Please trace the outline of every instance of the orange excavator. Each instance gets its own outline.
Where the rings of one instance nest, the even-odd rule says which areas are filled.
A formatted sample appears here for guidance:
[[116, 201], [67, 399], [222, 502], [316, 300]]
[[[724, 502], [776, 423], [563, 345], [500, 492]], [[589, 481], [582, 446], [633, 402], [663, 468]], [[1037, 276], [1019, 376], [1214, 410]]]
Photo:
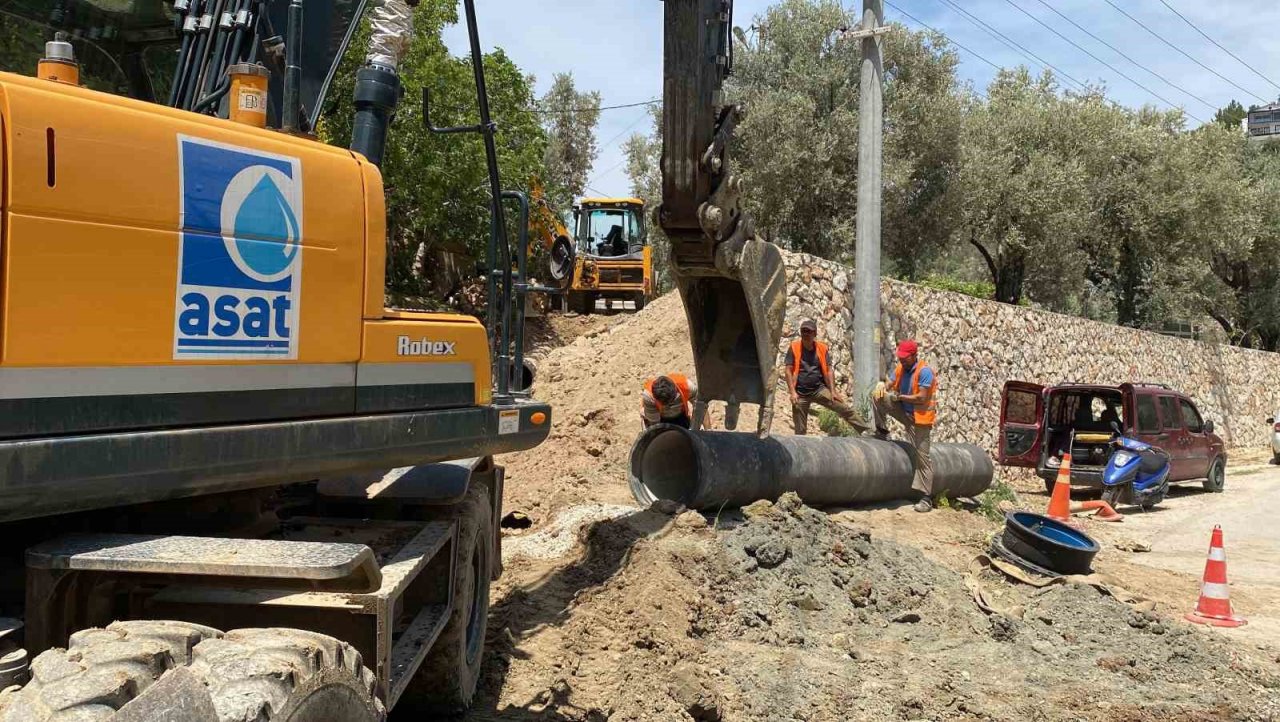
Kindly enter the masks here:
[[[381, 722], [392, 708], [422, 715], [459, 712], [469, 706], [482, 673], [490, 584], [503, 569], [499, 529], [505, 474], [495, 455], [534, 449], [551, 432], [551, 405], [533, 398], [510, 370], [521, 367], [529, 199], [502, 188], [473, 0], [463, 0], [477, 94], [476, 125], [435, 129], [424, 96], [423, 119], [434, 133], [477, 133], [484, 141], [491, 215], [486, 322], [458, 314], [405, 312], [384, 307], [387, 218], [380, 161], [402, 92], [398, 68], [412, 36], [412, 0], [21, 0], [4, 4], [0, 81], [0, 525], [7, 543], [1, 558], [0, 677], [0, 719]], [[725, 0], [667, 0], [662, 225], [672, 242], [674, 273], [687, 311], [701, 399], [761, 404], [760, 430], [766, 430], [785, 292], [779, 250], [757, 238], [739, 202], [743, 186], [728, 168], [727, 147], [739, 112], [721, 101], [720, 87], [731, 66], [732, 3]], [[354, 130], [349, 149], [323, 145], [311, 136], [340, 60], [365, 19], [371, 29], [365, 63], [356, 73]], [[507, 246], [503, 200], [521, 202], [520, 248]]]

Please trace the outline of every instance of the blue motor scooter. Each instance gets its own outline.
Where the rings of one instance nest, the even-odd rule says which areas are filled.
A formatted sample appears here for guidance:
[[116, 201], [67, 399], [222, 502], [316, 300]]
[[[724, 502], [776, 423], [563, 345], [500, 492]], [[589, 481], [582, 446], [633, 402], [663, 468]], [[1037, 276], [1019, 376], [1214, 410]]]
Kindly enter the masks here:
[[1114, 507], [1123, 504], [1133, 504], [1147, 510], [1162, 502], [1167, 494], [1169, 486], [1170, 456], [1162, 449], [1132, 438], [1125, 437], [1119, 426], [1113, 423], [1112, 427], [1117, 437], [1111, 442], [1113, 450], [1102, 476], [1103, 486], [1102, 499]]

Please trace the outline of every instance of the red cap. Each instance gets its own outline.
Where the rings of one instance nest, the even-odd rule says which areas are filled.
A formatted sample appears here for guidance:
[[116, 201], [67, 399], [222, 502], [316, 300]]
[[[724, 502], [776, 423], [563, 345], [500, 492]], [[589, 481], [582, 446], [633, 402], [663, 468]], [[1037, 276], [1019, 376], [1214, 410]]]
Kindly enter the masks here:
[[905, 359], [918, 352], [918, 346], [916, 341], [908, 339], [900, 342], [897, 348], [897, 357], [900, 359]]

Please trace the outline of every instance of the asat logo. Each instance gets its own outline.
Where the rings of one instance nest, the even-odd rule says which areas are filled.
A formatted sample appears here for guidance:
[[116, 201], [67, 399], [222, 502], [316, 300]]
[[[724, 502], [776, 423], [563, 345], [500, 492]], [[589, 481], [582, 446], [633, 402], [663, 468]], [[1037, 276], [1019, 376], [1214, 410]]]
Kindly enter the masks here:
[[240, 359], [297, 358], [302, 267], [302, 186], [300, 160], [179, 135], [181, 198], [179, 275], [176, 298], [174, 358], [204, 359], [223, 358]]

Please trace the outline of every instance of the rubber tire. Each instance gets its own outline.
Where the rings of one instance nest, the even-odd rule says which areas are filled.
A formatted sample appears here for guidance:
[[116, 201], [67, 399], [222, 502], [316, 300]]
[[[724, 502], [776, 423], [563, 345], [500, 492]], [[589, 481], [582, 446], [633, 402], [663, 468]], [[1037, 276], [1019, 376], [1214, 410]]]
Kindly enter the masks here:
[[164, 719], [217, 719], [223, 722], [383, 722], [387, 713], [375, 693], [375, 677], [353, 647], [329, 636], [301, 630], [278, 628], [237, 630], [225, 633], [200, 625], [175, 621], [147, 620], [114, 623], [105, 628], [86, 629], [72, 634], [67, 649], [48, 649], [33, 660], [31, 681], [21, 689], [12, 688], [0, 696], [0, 718], [8, 722], [43, 722], [54, 719], [101, 721], [138, 718], [136, 710], [149, 704], [147, 689], [159, 689], [182, 668], [193, 674], [200, 684], [192, 685], [197, 691], [180, 699], [187, 716]]
[[1221, 457], [1217, 457], [1213, 462], [1210, 467], [1207, 478], [1202, 483], [1204, 490], [1213, 493], [1222, 493], [1225, 488], [1225, 470], [1224, 463]]
[[459, 526], [459, 552], [455, 566], [455, 602], [445, 627], [431, 651], [397, 703], [397, 710], [433, 715], [455, 715], [466, 711], [473, 700], [481, 674], [489, 609], [491, 572], [493, 568], [495, 529], [489, 490], [483, 484], [472, 483], [464, 500], [433, 516], [437, 519], [455, 519]]
[[635, 312], [640, 312], [645, 308], [646, 302], [646, 296], [642, 291], [634, 295]]
[[1056, 484], [1056, 479], [1044, 479], [1044, 483], [1046, 491], [1048, 494], [1052, 495], [1054, 488]]
[[1273, 452], [1273, 464], [1278, 465], [1280, 465], [1280, 453]]
[[1101, 500], [1107, 503], [1115, 510], [1119, 505], [1126, 503], [1124, 491], [1129, 487], [1126, 485], [1117, 485], [1115, 486], [1104, 486], [1101, 495]]

